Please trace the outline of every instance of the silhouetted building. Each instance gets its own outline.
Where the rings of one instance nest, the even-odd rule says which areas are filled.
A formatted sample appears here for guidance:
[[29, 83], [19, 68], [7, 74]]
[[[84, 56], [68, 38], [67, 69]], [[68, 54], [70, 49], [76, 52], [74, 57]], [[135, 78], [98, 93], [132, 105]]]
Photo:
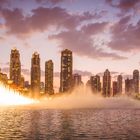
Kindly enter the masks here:
[[38, 98], [40, 95], [40, 77], [41, 73], [40, 66], [40, 58], [38, 53], [36, 52], [32, 55], [31, 64], [31, 86], [32, 96]]
[[76, 74], [73, 75], [73, 85], [74, 87], [79, 86], [83, 84], [82, 80], [81, 75], [80, 75], [76, 73]]
[[25, 88], [29, 89], [30, 87], [29, 81], [25, 81], [24, 84]]
[[49, 94], [51, 94], [49, 95], [54, 94], [53, 83], [53, 64], [52, 60], [50, 60], [46, 62], [45, 65], [45, 93]]
[[8, 77], [7, 74], [2, 73], [0, 69], [0, 82], [4, 84], [5, 85], [6, 85], [8, 81]]
[[15, 48], [11, 50], [10, 61], [10, 80], [12, 80], [15, 85], [19, 86], [20, 85], [21, 75], [21, 67], [20, 56], [19, 51]]
[[122, 94], [122, 75], [118, 75], [117, 80], [117, 90], [118, 94]]
[[44, 94], [45, 90], [45, 86], [44, 82], [40, 82], [40, 93], [43, 94]]
[[99, 92], [101, 91], [101, 87], [100, 76], [96, 75], [97, 76], [91, 76], [89, 82], [88, 80], [87, 84], [91, 89], [94, 93]]
[[113, 81], [113, 96], [116, 96], [118, 93], [118, 82], [117, 81]]
[[25, 87], [25, 81], [23, 76], [21, 76], [20, 87], [23, 88]]
[[71, 51], [67, 49], [65, 49], [65, 50], [61, 52], [61, 65], [60, 80], [60, 92], [67, 92], [71, 90], [72, 84], [72, 76], [73, 66], [72, 51]]
[[134, 93], [139, 93], [139, 71], [138, 70], [134, 70], [133, 73], [133, 79], [134, 89]]
[[125, 93], [128, 95], [132, 95], [132, 93], [134, 90], [134, 84], [133, 79], [128, 79], [128, 77], [125, 81]]
[[125, 81], [125, 93], [127, 94], [131, 94], [129, 93], [130, 91], [130, 80], [127, 78]]
[[128, 77], [125, 81], [125, 93], [128, 95], [133, 95], [133, 93], [139, 93], [139, 71], [138, 70], [134, 70], [133, 73], [133, 79], [128, 79]]
[[130, 86], [129, 84], [130, 88], [130, 93], [132, 94], [134, 91], [134, 80], [132, 79], [130, 79]]
[[109, 70], [108, 69], [104, 72], [103, 79], [103, 96], [108, 97], [112, 96], [111, 95], [111, 76]]

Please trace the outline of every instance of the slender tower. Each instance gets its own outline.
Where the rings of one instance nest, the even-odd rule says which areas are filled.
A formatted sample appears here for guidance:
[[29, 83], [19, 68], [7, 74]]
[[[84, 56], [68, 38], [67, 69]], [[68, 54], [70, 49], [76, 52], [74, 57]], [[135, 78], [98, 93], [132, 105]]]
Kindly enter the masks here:
[[116, 96], [118, 93], [118, 82], [117, 81], [113, 81], [113, 86], [112, 84], [113, 90], [113, 96]]
[[112, 96], [111, 95], [111, 76], [109, 70], [108, 69], [104, 72], [103, 81], [103, 96], [108, 97]]
[[40, 72], [41, 74], [40, 69], [40, 58], [38, 53], [36, 52], [32, 55], [31, 64], [31, 86], [32, 96], [36, 98], [38, 98], [40, 95], [40, 74], [41, 76]]
[[50, 95], [54, 94], [53, 83], [53, 64], [52, 60], [48, 60], [50, 61], [46, 61], [45, 66], [45, 93], [49, 94]]
[[20, 85], [21, 75], [21, 67], [20, 56], [19, 51], [15, 48], [11, 50], [10, 61], [10, 80], [12, 80], [15, 85], [19, 86]]
[[133, 82], [134, 86], [133, 84], [134, 89], [134, 93], [139, 93], [139, 71], [138, 70], [134, 70], [133, 73]]
[[118, 75], [117, 80], [117, 92], [118, 94], [122, 94], [122, 75]]
[[131, 83], [129, 78], [128, 77], [125, 81], [125, 93], [126, 95], [130, 95], [132, 93], [130, 91]]
[[67, 92], [71, 90], [72, 84], [72, 71], [73, 67], [72, 69], [73, 64], [72, 53], [73, 52], [67, 49], [66, 49], [62, 51], [61, 54], [61, 65], [60, 80], [60, 92]]
[[101, 91], [101, 87], [100, 76], [98, 75], [94, 75], [96, 76], [91, 76], [90, 79], [87, 84], [88, 85], [90, 86], [93, 93], [97, 93]]
[[75, 87], [83, 85], [82, 78], [82, 76], [77, 73], [76, 72], [73, 76], [73, 84], [72, 82], [73, 86], [74, 87]]

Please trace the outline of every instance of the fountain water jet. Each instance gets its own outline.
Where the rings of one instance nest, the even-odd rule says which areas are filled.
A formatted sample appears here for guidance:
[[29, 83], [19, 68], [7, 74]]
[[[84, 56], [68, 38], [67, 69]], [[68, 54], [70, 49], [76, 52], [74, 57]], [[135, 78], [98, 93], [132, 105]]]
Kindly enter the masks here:
[[23, 96], [19, 93], [11, 89], [9, 89], [5, 87], [2, 85], [0, 85], [0, 106], [4, 106], [7, 105], [5, 106], [10, 105], [25, 105], [35, 103], [35, 101], [34, 100]]

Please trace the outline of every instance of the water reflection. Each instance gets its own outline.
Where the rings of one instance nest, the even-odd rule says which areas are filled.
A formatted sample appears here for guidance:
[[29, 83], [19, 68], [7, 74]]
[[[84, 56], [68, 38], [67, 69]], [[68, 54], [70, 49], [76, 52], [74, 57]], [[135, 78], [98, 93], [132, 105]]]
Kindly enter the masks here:
[[66, 111], [62, 111], [61, 113], [60, 124], [61, 122], [61, 127], [60, 131], [61, 129], [60, 135], [61, 133], [61, 139], [68, 140], [70, 140], [72, 136], [71, 134], [74, 134], [73, 121], [71, 117], [71, 112], [69, 111], [64, 112]]
[[0, 109], [0, 139], [5, 140], [33, 140], [76, 140], [105, 139], [128, 139], [139, 140], [140, 136], [140, 110], [138, 109], [92, 109], [58, 110], [51, 110], [41, 109], [43, 110], [35, 109], [26, 109], [6, 108], [4, 109]]
[[34, 111], [36, 110], [30, 112], [30, 117], [29, 115], [30, 120], [28, 120], [29, 127], [28, 131], [29, 133], [28, 138], [31, 139], [39, 139], [40, 135], [40, 123], [41, 113], [38, 111]]

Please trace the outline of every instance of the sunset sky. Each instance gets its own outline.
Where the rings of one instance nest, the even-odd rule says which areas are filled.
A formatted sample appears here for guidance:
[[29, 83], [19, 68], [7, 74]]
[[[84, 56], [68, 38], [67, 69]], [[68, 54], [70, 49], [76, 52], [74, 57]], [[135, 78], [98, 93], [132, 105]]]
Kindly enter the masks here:
[[0, 0], [0, 66], [3, 71], [7, 72], [9, 66], [10, 52], [13, 47], [15, 47], [20, 50], [23, 73], [27, 78], [30, 74], [31, 60], [31, 56], [35, 51], [39, 52], [41, 60], [41, 69], [44, 71], [45, 60], [52, 59], [54, 63], [55, 76], [57, 77], [60, 70], [60, 52], [64, 49], [69, 49], [73, 51], [73, 66], [74, 72], [78, 72], [84, 76], [89, 76], [92, 74], [103, 73], [107, 67], [113, 74], [123, 73], [124, 75], [131, 74], [134, 69], [139, 69], [140, 65], [140, 0], [69, 0]]

